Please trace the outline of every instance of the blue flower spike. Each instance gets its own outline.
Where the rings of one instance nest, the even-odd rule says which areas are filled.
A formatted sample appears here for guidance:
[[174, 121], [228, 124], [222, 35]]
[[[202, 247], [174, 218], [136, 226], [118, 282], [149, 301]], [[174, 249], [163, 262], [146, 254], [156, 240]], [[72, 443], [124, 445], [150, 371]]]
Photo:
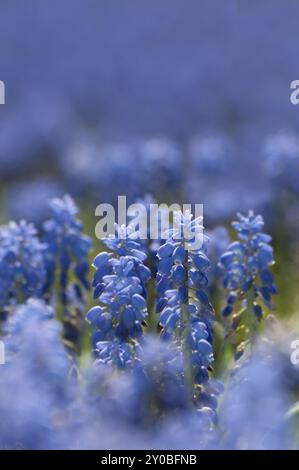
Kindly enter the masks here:
[[159, 265], [158, 263], [157, 286], [159, 297], [157, 304], [157, 311], [160, 316], [161, 333], [162, 339], [174, 342], [183, 352], [185, 359], [185, 381], [189, 388], [192, 402], [196, 403], [198, 410], [210, 406], [212, 416], [216, 416], [215, 409], [218, 403], [215, 396], [218, 392], [213, 389], [209, 374], [213, 360], [212, 329], [214, 313], [208, 297], [207, 290], [208, 281], [207, 274], [210, 263], [205, 251], [204, 244], [206, 238], [203, 234], [202, 217], [194, 219], [190, 211], [178, 212], [174, 214], [174, 226], [169, 232], [169, 237], [166, 242], [158, 251]]
[[42, 293], [43, 288], [46, 278], [46, 271], [44, 267], [44, 260], [43, 256], [44, 250], [44, 246], [39, 240], [36, 229], [33, 224], [22, 221], [19, 223], [11, 222], [6, 226], [0, 227], [0, 275], [1, 279], [0, 288], [0, 307], [2, 311], [9, 309], [9, 306], [23, 302], [32, 297], [40, 297]]
[[[239, 327], [245, 323], [246, 328], [249, 338], [253, 337], [258, 325], [264, 315], [263, 307], [269, 310], [273, 308], [272, 303], [272, 295], [276, 294], [277, 290], [274, 281], [274, 277], [270, 269], [274, 262], [273, 250], [270, 244], [271, 238], [269, 235], [263, 232], [264, 221], [261, 215], [256, 215], [250, 210], [247, 216], [238, 213], [238, 221], [231, 223], [238, 236], [238, 240], [229, 245], [226, 252], [220, 258], [220, 265], [224, 273], [223, 282], [223, 286], [228, 292], [226, 303], [222, 313], [225, 318], [235, 314], [234, 324]], [[236, 321], [237, 316], [244, 318], [244, 322]]]
[[143, 264], [146, 257], [141, 244], [138, 240], [138, 235], [131, 227], [119, 226], [115, 224], [115, 235], [101, 240], [112, 252], [100, 252], [94, 260], [93, 266], [96, 270], [93, 281], [94, 298], [99, 300], [100, 306], [93, 307], [87, 314], [87, 319], [94, 328], [93, 343], [99, 362], [112, 364], [119, 368], [125, 368], [134, 362], [140, 339], [143, 334], [143, 325], [148, 314], [146, 299], [146, 284], [150, 277], [150, 270]]
[[[92, 245], [91, 239], [83, 233], [83, 225], [77, 217], [79, 210], [70, 196], [66, 195], [61, 199], [57, 198], [53, 199], [49, 202], [52, 217], [43, 224], [44, 234], [44, 241], [45, 245], [44, 256], [47, 278], [44, 287], [44, 296], [57, 303], [62, 306], [66, 338], [68, 342], [76, 344], [79, 348], [79, 331], [83, 328], [84, 324], [82, 314], [85, 304], [84, 290], [90, 290], [88, 278], [89, 266], [89, 255]], [[58, 299], [56, 294], [57, 290], [59, 292]]]

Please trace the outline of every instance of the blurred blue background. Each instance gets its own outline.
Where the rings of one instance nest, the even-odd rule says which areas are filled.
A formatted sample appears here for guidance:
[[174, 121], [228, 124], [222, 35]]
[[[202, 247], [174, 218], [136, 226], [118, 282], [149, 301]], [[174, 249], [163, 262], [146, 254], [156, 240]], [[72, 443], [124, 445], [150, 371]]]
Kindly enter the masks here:
[[296, 133], [299, 121], [299, 108], [290, 103], [290, 82], [298, 78], [297, 55], [299, 2], [292, 0], [229, 0], [165, 0], [161, 1], [129, 0], [43, 0], [2, 0], [0, 19], [0, 79], [6, 83], [6, 104], [0, 107], [0, 169], [3, 218], [23, 216], [38, 219], [44, 211], [43, 201], [53, 194], [69, 192], [88, 201], [113, 200], [117, 194], [127, 194], [132, 200], [148, 192], [161, 199], [204, 202], [208, 218], [221, 221], [240, 209], [267, 210], [284, 187], [298, 195], [299, 140]]

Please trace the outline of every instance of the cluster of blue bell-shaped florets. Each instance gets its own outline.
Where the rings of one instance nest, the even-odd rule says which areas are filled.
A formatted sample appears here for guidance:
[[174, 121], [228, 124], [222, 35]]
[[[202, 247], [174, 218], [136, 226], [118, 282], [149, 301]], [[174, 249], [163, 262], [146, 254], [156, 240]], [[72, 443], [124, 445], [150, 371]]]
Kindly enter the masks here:
[[221, 267], [225, 270], [223, 284], [229, 291], [227, 299], [227, 304], [223, 311], [223, 316], [228, 316], [233, 312], [235, 303], [242, 298], [246, 292], [253, 288], [254, 303], [253, 309], [258, 319], [262, 317], [262, 308], [258, 301], [259, 298], [267, 308], [271, 309], [271, 298], [277, 291], [274, 281], [273, 275], [269, 268], [274, 263], [273, 250], [270, 244], [271, 240], [271, 236], [262, 232], [264, 222], [261, 215], [255, 216], [251, 210], [246, 217], [238, 213], [239, 220], [232, 224], [233, 228], [237, 231], [239, 240], [234, 242], [229, 245], [226, 252], [221, 256], [220, 263]]
[[[204, 239], [203, 235], [202, 218], [194, 219], [189, 211], [175, 214], [175, 224], [178, 228], [171, 230], [169, 239], [158, 251], [159, 260], [157, 278], [157, 287], [159, 298], [157, 305], [157, 310], [160, 314], [161, 336], [167, 340], [172, 340], [184, 350], [188, 351], [192, 379], [194, 384], [201, 385], [199, 396], [205, 396], [206, 405], [215, 408], [217, 404], [214, 394], [204, 391], [203, 385], [209, 385], [209, 369], [213, 361], [212, 334], [213, 311], [206, 289], [208, 284], [207, 271], [210, 264], [203, 246]], [[193, 233], [195, 237], [202, 237], [202, 243], [193, 244], [189, 242], [192, 238], [186, 239], [185, 233]]]
[[44, 245], [40, 242], [34, 225], [22, 221], [19, 223], [11, 222], [6, 226], [0, 228], [0, 275], [1, 279], [0, 288], [0, 306], [3, 311], [12, 303], [19, 303], [23, 302], [30, 297], [40, 297], [46, 278], [46, 271], [44, 265]]
[[142, 263], [146, 257], [141, 244], [135, 237], [130, 227], [120, 227], [116, 225], [116, 236], [103, 239], [104, 244], [113, 251], [113, 253], [101, 252], [95, 259], [93, 265], [96, 270], [93, 281], [94, 297], [99, 300], [101, 305], [93, 307], [86, 316], [94, 328], [93, 342], [98, 354], [99, 360], [103, 362], [111, 362], [123, 368], [133, 357], [138, 346], [138, 340], [142, 335], [142, 325], [147, 315], [146, 290], [146, 284], [150, 277], [150, 270]]
[[87, 289], [89, 288], [89, 283], [87, 277], [89, 269], [89, 261], [88, 257], [92, 244], [91, 239], [83, 233], [83, 226], [76, 216], [79, 211], [72, 198], [67, 195], [60, 199], [56, 198], [50, 201], [51, 218], [44, 223], [44, 240], [46, 245], [45, 256], [45, 264], [47, 272], [47, 282], [44, 288], [44, 292], [51, 292], [57, 271], [59, 272], [59, 283], [61, 295], [61, 300], [64, 306], [70, 303], [68, 297], [68, 289], [70, 282], [70, 276], [73, 272], [77, 281], [74, 284], [76, 296], [80, 301], [82, 297], [81, 286]]

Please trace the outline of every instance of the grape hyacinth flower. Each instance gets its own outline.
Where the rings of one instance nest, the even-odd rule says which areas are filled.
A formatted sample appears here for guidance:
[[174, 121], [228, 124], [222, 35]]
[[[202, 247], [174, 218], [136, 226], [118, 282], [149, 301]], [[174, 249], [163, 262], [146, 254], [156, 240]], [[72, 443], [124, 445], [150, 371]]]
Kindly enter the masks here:
[[14, 183], [10, 183], [7, 195], [7, 212], [17, 221], [24, 219], [33, 222], [38, 226], [42, 223], [49, 214], [48, 204], [48, 200], [63, 194], [63, 190], [59, 182], [54, 178], [38, 176], [32, 179]]
[[[140, 354], [140, 362], [137, 362], [133, 372], [135, 396], [134, 395], [135, 402], [131, 403], [131, 412], [137, 421], [149, 423], [154, 422], [161, 416], [166, 417], [179, 410], [181, 411], [188, 411], [188, 395], [183, 378], [183, 371], [184, 363], [181, 351], [172, 344], [160, 341], [158, 337], [148, 335], [142, 345], [142, 350]], [[152, 406], [148, 406], [150, 402]]]
[[284, 188], [291, 192], [298, 193], [299, 188], [297, 172], [298, 174], [299, 156], [299, 140], [297, 134], [290, 131], [281, 131], [266, 138], [263, 150], [264, 157], [263, 159], [265, 172], [268, 177], [270, 177], [276, 189]]
[[[6, 325], [5, 331], [6, 335], [6, 346], [8, 363], [13, 363], [15, 359], [20, 355], [24, 355], [24, 359], [28, 361], [28, 369], [30, 369], [32, 374], [36, 374], [36, 379], [47, 378], [51, 374], [51, 385], [55, 385], [60, 389], [60, 382], [63, 376], [66, 380], [71, 365], [67, 353], [60, 340], [61, 334], [61, 324], [55, 318], [55, 313], [52, 307], [48, 305], [41, 299], [37, 299], [29, 298], [27, 302], [17, 307], [10, 317]], [[39, 355], [38, 360], [34, 360], [37, 350]]]
[[93, 265], [96, 270], [93, 281], [94, 293], [94, 298], [99, 299], [101, 306], [95, 306], [87, 313], [87, 318], [94, 328], [93, 343], [101, 363], [111, 363], [117, 367], [122, 368], [131, 363], [138, 345], [138, 341], [142, 334], [142, 326], [147, 315], [146, 290], [146, 284], [150, 277], [150, 271], [143, 263], [146, 257], [141, 244], [138, 240], [138, 233], [133, 231], [131, 225], [119, 227], [116, 223], [116, 236], [103, 239], [103, 242], [113, 253], [101, 252], [94, 260]]
[[66, 351], [61, 342], [61, 325], [54, 317], [54, 311], [40, 299], [29, 299], [26, 303], [15, 309], [10, 316], [5, 329], [6, 363], [1, 369], [0, 378], [0, 438], [2, 447], [13, 448], [18, 447], [28, 449], [57, 448], [64, 448], [67, 444], [69, 432], [68, 426], [70, 417], [69, 408], [73, 395], [69, 373], [71, 364]]
[[[90, 418], [86, 421], [88, 426], [90, 421], [98, 423], [104, 422], [105, 430], [109, 424], [113, 426], [111, 435], [115, 446], [124, 445], [128, 448], [147, 448], [164, 449], [171, 448], [180, 449], [183, 441], [186, 448], [201, 449], [210, 446], [212, 436], [209, 420], [199, 419], [196, 410], [190, 406], [189, 395], [184, 379], [184, 360], [182, 351], [170, 342], [161, 341], [156, 335], [149, 334], [143, 338], [139, 356], [133, 367], [120, 374], [111, 374], [110, 367], [97, 367], [97, 363], [92, 368], [88, 377], [85, 401]], [[98, 436], [97, 431], [93, 428], [93, 433]], [[96, 411], [100, 416], [95, 420]], [[120, 435], [115, 434], [121, 430]]]
[[219, 259], [222, 254], [227, 248], [230, 243], [230, 239], [228, 231], [225, 227], [221, 226], [216, 226], [214, 229], [208, 232], [207, 254], [211, 263], [211, 268], [208, 272], [209, 285], [211, 289], [215, 285], [217, 280], [222, 277], [222, 270], [218, 263]]
[[159, 194], [167, 195], [170, 187], [172, 193], [177, 191], [181, 188], [183, 171], [183, 162], [181, 146], [175, 141], [165, 138], [152, 138], [147, 140], [138, 142], [136, 146], [137, 148], [137, 159], [140, 165], [138, 179], [139, 186], [142, 193], [151, 191], [156, 196]]
[[[220, 265], [224, 271], [223, 286], [229, 291], [226, 305], [222, 313], [225, 318], [234, 312], [236, 313], [233, 323], [238, 327], [243, 314], [247, 314], [247, 327], [249, 331], [249, 336], [252, 336], [256, 327], [256, 321], [261, 320], [263, 313], [262, 304], [269, 309], [272, 309], [271, 299], [273, 294], [277, 292], [273, 275], [269, 268], [274, 263], [273, 250], [270, 244], [271, 240], [271, 236], [262, 232], [264, 222], [261, 215], [256, 215], [250, 210], [247, 216], [238, 213], [238, 221], [232, 223], [233, 228], [237, 231], [239, 240], [232, 243], [228, 246], [227, 251], [220, 257]], [[236, 308], [241, 301], [244, 307], [240, 312], [236, 312]]]
[[287, 415], [290, 403], [290, 397], [287, 391], [286, 383], [286, 370], [281, 356], [271, 343], [260, 341], [256, 345], [252, 355], [242, 362], [240, 366], [236, 368], [228, 383], [219, 415], [219, 421], [221, 426], [225, 431], [222, 444], [225, 448], [233, 450], [262, 450], [269, 449], [274, 450], [290, 448], [290, 434], [288, 426]]
[[36, 229], [33, 224], [22, 221], [19, 223], [11, 222], [6, 226], [0, 227], [0, 275], [1, 279], [0, 292], [0, 306], [1, 310], [5, 310], [9, 305], [23, 302], [30, 297], [37, 297], [41, 296], [44, 283], [46, 278], [46, 274], [43, 257], [44, 246], [38, 238]]
[[185, 358], [185, 380], [191, 390], [192, 398], [200, 409], [209, 409], [212, 416], [217, 404], [216, 395], [218, 391], [209, 380], [209, 372], [213, 359], [212, 336], [213, 309], [208, 297], [206, 290], [208, 283], [207, 273], [210, 263], [203, 247], [194, 249], [191, 243], [187, 243], [185, 236], [186, 231], [194, 233], [194, 237], [199, 237], [203, 233], [202, 218], [194, 219], [189, 210], [184, 213], [178, 212], [174, 215], [175, 222], [179, 229], [170, 230], [170, 237], [165, 244], [161, 246], [158, 252], [159, 261], [157, 279], [157, 286], [159, 298], [157, 305], [157, 311], [160, 315], [161, 335], [163, 339], [173, 340], [175, 344], [183, 350]]
[[[45, 252], [45, 263], [47, 274], [47, 281], [44, 287], [44, 293], [52, 298], [55, 285], [57, 281], [59, 294], [59, 301], [62, 303], [67, 337], [70, 341], [77, 342], [77, 332], [82, 327], [81, 310], [83, 309], [84, 301], [83, 289], [89, 289], [90, 287], [87, 277], [89, 269], [89, 254], [92, 244], [91, 239], [82, 233], [82, 224], [76, 216], [79, 211], [71, 197], [67, 195], [60, 199], [56, 198], [51, 200], [49, 204], [52, 214], [51, 218], [44, 223], [44, 241], [46, 245]], [[75, 306], [75, 311], [71, 312], [71, 305]]]
[[[98, 409], [102, 408], [107, 418], [126, 422], [140, 429], [159, 424], [162, 415], [164, 420], [178, 412], [189, 411], [188, 395], [183, 378], [183, 359], [182, 352], [172, 344], [163, 342], [155, 335], [148, 334], [144, 337], [138, 353], [138, 359], [131, 368], [127, 368], [125, 374], [111, 374], [108, 368], [94, 366], [90, 377], [87, 401], [95, 401]], [[111, 387], [115, 389], [111, 394]]]

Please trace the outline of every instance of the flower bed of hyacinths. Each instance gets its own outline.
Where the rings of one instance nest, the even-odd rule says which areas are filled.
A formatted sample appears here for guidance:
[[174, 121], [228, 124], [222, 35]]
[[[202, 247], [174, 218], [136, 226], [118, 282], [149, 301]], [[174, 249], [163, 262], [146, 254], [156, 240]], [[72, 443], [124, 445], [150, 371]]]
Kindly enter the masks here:
[[[32, 449], [135, 449], [296, 448], [297, 395], [299, 370], [291, 363], [287, 352], [288, 336], [272, 313], [272, 298], [277, 292], [271, 266], [275, 263], [270, 236], [263, 231], [262, 215], [239, 215], [233, 225], [232, 240], [220, 230], [212, 231], [200, 248], [195, 248], [181, 236], [186, 228], [196, 236], [203, 220], [193, 218], [189, 212], [175, 214], [178, 229], [170, 230], [166, 238], [151, 244], [140, 239], [130, 227], [116, 227], [115, 237], [106, 238], [95, 247], [78, 218], [78, 209], [70, 196], [50, 201], [51, 217], [38, 229], [28, 222], [12, 223], [0, 228], [0, 273], [1, 339], [5, 346], [5, 364], [0, 366], [0, 447]], [[89, 269], [92, 252], [97, 253]]]

